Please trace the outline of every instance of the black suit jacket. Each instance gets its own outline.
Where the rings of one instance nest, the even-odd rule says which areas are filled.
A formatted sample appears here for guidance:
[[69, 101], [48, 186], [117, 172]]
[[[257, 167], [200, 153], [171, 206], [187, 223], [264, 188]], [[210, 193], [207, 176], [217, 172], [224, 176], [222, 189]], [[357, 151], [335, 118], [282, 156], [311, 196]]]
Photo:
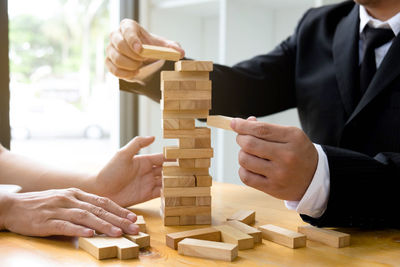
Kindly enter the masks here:
[[[400, 36], [396, 38], [366, 92], [360, 100], [358, 84], [359, 76], [358, 52], [359, 32], [359, 7], [352, 0], [343, 3], [309, 10], [301, 20], [294, 34], [269, 53], [255, 57], [231, 67], [216, 65], [211, 75], [213, 83], [213, 114], [246, 117], [251, 115], [263, 116], [291, 108], [297, 107], [303, 129], [314, 143], [321, 144], [328, 157], [330, 173], [330, 194], [327, 208], [323, 216], [317, 219], [302, 215], [304, 220], [318, 226], [400, 227], [400, 218], [398, 210], [400, 186]], [[131, 89], [149, 93], [153, 91], [153, 98], [159, 99], [159, 95], [153, 90], [159, 90], [159, 78], [153, 77], [148, 83], [147, 90], [142, 90], [129, 83], [121, 82], [121, 89]]]

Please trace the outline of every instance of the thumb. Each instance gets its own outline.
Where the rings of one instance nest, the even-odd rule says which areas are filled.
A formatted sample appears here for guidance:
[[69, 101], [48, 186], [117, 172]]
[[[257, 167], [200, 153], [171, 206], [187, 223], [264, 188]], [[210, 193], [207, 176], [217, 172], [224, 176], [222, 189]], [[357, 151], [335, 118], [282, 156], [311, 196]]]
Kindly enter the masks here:
[[252, 116], [251, 116], [246, 119], [249, 121], [257, 121], [256, 117]]
[[144, 137], [138, 136], [133, 139], [126, 145], [121, 149], [121, 151], [125, 151], [131, 157], [135, 156], [141, 149], [148, 146], [154, 142], [155, 138], [154, 136], [150, 136]]

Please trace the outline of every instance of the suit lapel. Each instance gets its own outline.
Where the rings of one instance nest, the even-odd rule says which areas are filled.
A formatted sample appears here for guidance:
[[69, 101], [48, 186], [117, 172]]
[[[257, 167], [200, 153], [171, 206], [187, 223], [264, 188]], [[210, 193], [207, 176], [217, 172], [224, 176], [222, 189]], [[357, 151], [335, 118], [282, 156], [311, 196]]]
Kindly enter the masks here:
[[377, 71], [366, 92], [360, 101], [355, 110], [347, 122], [348, 123], [364, 109], [367, 105], [393, 81], [396, 77], [400, 75], [400, 63], [399, 65], [400, 57], [400, 34], [394, 40], [390, 48], [380, 66]]
[[359, 52], [359, 6], [354, 4], [352, 11], [343, 19], [339, 23], [335, 32], [333, 42], [333, 56], [336, 72], [336, 76], [340, 93], [345, 110], [349, 117], [352, 113], [356, 105], [356, 101], [358, 89], [358, 82], [359, 72], [358, 68], [359, 58], [358, 54]]

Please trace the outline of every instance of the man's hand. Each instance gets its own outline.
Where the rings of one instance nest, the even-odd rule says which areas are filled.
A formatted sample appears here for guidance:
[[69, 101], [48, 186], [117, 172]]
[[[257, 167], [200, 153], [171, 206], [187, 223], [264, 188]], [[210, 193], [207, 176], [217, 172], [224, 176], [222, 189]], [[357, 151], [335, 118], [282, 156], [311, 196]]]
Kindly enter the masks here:
[[154, 137], [137, 137], [132, 140], [116, 154], [97, 176], [94, 181], [96, 188], [94, 192], [99, 195], [108, 197], [120, 205], [125, 207], [146, 201], [160, 196], [161, 182], [161, 172], [164, 159], [162, 154], [146, 155], [136, 155], [141, 149], [150, 145], [154, 141]]
[[35, 236], [63, 235], [68, 236], [80, 236], [89, 237], [94, 235], [94, 231], [98, 231], [114, 237], [121, 236], [123, 232], [135, 235], [138, 231], [138, 226], [132, 223], [136, 221], [136, 215], [128, 210], [124, 209], [120, 207], [109, 199], [90, 194], [75, 188], [35, 192], [12, 194], [4, 194], [0, 195], [0, 229], [4, 229], [24, 235]]
[[241, 166], [239, 173], [241, 180], [247, 185], [262, 191], [280, 199], [295, 201], [300, 201], [310, 184], [316, 170], [318, 159], [318, 152], [312, 143], [303, 131], [295, 127], [289, 127], [276, 125], [257, 121], [252, 117], [247, 120], [239, 119], [233, 119], [231, 123], [232, 129], [239, 134], [236, 140], [241, 149], [239, 153], [239, 163]]
[[161, 46], [172, 48], [181, 53], [181, 57], [184, 57], [185, 52], [178, 43], [152, 34], [143, 29], [137, 22], [129, 19], [125, 19], [121, 21], [119, 28], [114, 31], [110, 34], [110, 43], [106, 49], [106, 65], [109, 71], [117, 77], [129, 81], [133, 80], [139, 72], [140, 66], [153, 62], [154, 61], [142, 57], [139, 55], [142, 48], [142, 44], [145, 44]]

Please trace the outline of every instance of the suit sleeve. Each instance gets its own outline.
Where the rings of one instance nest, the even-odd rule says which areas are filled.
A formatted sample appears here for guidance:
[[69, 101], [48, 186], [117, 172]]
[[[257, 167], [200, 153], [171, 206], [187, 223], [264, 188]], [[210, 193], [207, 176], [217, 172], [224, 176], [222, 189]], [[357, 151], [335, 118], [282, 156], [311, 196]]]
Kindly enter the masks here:
[[327, 146], [322, 146], [327, 155], [330, 172], [330, 193], [327, 208], [322, 216], [316, 219], [305, 215], [301, 215], [304, 221], [320, 227], [364, 227], [368, 228], [385, 227], [393, 227], [398, 228], [400, 224], [400, 217], [397, 211], [398, 205], [398, 196], [400, 188], [400, 153], [380, 153], [373, 158], [360, 153], [340, 148]]

